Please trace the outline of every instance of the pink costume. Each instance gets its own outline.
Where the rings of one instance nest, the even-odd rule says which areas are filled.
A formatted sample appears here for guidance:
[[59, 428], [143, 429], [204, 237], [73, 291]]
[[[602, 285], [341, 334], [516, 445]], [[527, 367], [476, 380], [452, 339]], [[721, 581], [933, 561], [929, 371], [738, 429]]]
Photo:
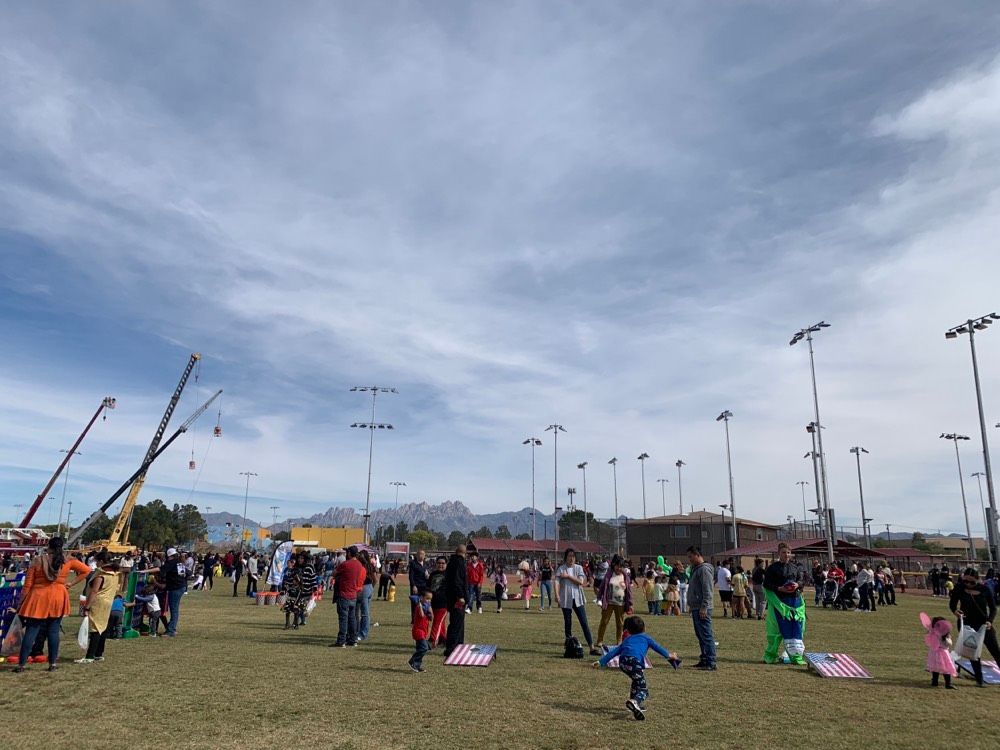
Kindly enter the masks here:
[[951, 657], [950, 653], [952, 642], [949, 636], [951, 625], [946, 619], [934, 623], [923, 640], [928, 647], [927, 670], [933, 673], [953, 676], [957, 675], [956, 667]]

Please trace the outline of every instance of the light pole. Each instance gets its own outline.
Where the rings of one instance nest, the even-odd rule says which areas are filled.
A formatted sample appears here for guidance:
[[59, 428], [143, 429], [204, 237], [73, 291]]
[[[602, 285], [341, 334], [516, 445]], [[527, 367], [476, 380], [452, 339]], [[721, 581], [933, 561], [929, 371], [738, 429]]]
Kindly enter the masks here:
[[682, 460], [678, 459], [675, 464], [677, 469], [678, 477], [679, 510], [679, 514], [683, 515], [684, 511], [683, 510], [682, 483], [681, 468], [687, 464]]
[[612, 465], [613, 473], [614, 503], [614, 512], [616, 531], [616, 553], [620, 552], [621, 543], [620, 526], [618, 507], [617, 480], [616, 467], [618, 460], [615, 456], [607, 462]]
[[583, 475], [583, 491], [584, 513], [584, 527], [585, 541], [589, 541], [589, 528], [587, 504], [586, 468], [589, 462], [584, 461], [577, 465], [577, 468], [581, 470]]
[[663, 478], [657, 479], [657, 481], [661, 487], [661, 496], [663, 515], [666, 516], [667, 514], [666, 509], [665, 486], [670, 480]]
[[536, 523], [535, 518], [536, 514], [535, 499], [535, 448], [542, 445], [542, 441], [535, 437], [529, 437], [522, 442], [522, 445], [531, 445], [532, 467], [531, 475], [532, 477], [531, 487], [532, 485], [532, 509], [531, 514], [532, 518], [531, 533], [531, 537], [533, 541], [536, 539]]
[[245, 534], [245, 529], [247, 518], [249, 483], [251, 477], [258, 477], [257, 473], [246, 471], [239, 474], [246, 477], [246, 485], [244, 510], [240, 534], [240, 545], [239, 549], [242, 554]]
[[860, 461], [860, 454], [869, 454], [869, 451], [860, 446], [855, 446], [850, 449], [850, 453], [854, 454], [856, 458], [861, 512], [863, 526], [862, 530], [866, 548], [871, 550], [871, 543], [870, 534], [868, 528], [868, 520], [865, 512], [862, 477]]
[[[983, 472], [975, 472], [970, 476], [977, 478], [979, 492], [987, 537], [988, 539], [989, 531], [989, 522], [983, 494], [982, 479], [985, 476]], [[992, 565], [994, 563], [993, 552], [992, 548], [988, 548], [988, 555], [989, 561]]]
[[641, 468], [642, 490], [643, 512], [643, 518], [646, 520], [647, 516], [645, 475], [644, 472], [644, 461], [649, 458], [649, 454], [644, 452], [636, 458], [640, 462]]
[[389, 482], [390, 486], [395, 486], [395, 510], [399, 511], [398, 510], [398, 504], [399, 488], [402, 486], [407, 486], [405, 482], [397, 481]]
[[726, 446], [727, 454], [727, 463], [730, 501], [729, 506], [731, 510], [733, 518], [733, 526], [734, 546], [738, 546], [737, 527], [735, 512], [734, 485], [731, 460], [730, 435], [728, 425], [729, 419], [734, 416], [730, 410], [724, 410], [716, 419], [716, 421], [723, 421], [725, 425]]
[[812, 451], [804, 456], [812, 459], [817, 500], [818, 518], [822, 519], [821, 528], [828, 542], [828, 554], [832, 555], [833, 540], [835, 533], [835, 529], [829, 506], [822, 492], [822, 486], [820, 476], [821, 454], [817, 449], [817, 437], [821, 431], [816, 422], [810, 422], [806, 427], [806, 431], [810, 434], [812, 443]]
[[366, 495], [366, 502], [364, 518], [364, 535], [365, 543], [369, 544], [369, 528], [372, 468], [374, 430], [379, 429], [394, 429], [392, 424], [375, 422], [375, 412], [376, 400], [378, 393], [387, 393], [398, 394], [397, 388], [391, 387], [382, 387], [374, 386], [357, 386], [350, 388], [350, 392], [370, 392], [372, 396], [371, 422], [356, 422], [351, 424], [351, 428], [368, 429], [370, 433], [370, 443], [368, 469], [368, 477]]
[[804, 523], [807, 523], [808, 519], [806, 503], [805, 496], [805, 486], [809, 484], [809, 481], [802, 481], [796, 482], [796, 485], [800, 486], [802, 499], [803, 509], [803, 517]]
[[272, 511], [272, 525], [275, 526], [277, 525], [276, 517], [279, 506], [268, 506]]
[[989, 544], [994, 560], [1000, 560], [1000, 532], [997, 527], [997, 510], [986, 425], [975, 345], [975, 331], [985, 331], [993, 321], [1000, 320], [1000, 315], [994, 312], [976, 319], [969, 319], [964, 323], [949, 330], [945, 335], [947, 339], [955, 339], [960, 333], [969, 335], [979, 419], [980, 423], [982, 447], [990, 512], [987, 531]]
[[722, 510], [722, 526], [723, 530], [722, 541], [722, 551], [728, 550], [728, 541], [726, 537], [727, 528], [726, 513], [730, 506], [726, 504], [720, 504], [719, 506]]
[[786, 519], [789, 525], [791, 532], [791, 538], [797, 538], [797, 530], [794, 517], [791, 515], [787, 515]]
[[952, 441], [954, 443], [959, 476], [962, 501], [970, 553], [970, 560], [976, 561], [976, 554], [971, 531], [964, 488], [964, 477], [962, 472], [958, 441], [962, 440], [967, 441], [971, 439], [969, 437], [955, 433], [948, 434], [942, 433], [939, 438]]
[[816, 436], [819, 459], [820, 480], [822, 488], [823, 501], [823, 507], [827, 517], [827, 542], [829, 562], [834, 562], [834, 534], [833, 525], [830, 519], [830, 507], [825, 456], [823, 448], [821, 422], [818, 403], [818, 392], [816, 380], [814, 355], [812, 334], [830, 325], [823, 320], [812, 326], [801, 329], [794, 334], [790, 342], [790, 346], [794, 345], [803, 339], [807, 340], [810, 363], [815, 416]]
[[68, 535], [72, 528], [71, 525], [71, 518], [72, 502], [71, 500], [67, 502], [66, 530]]
[[[553, 432], [554, 444], [554, 495], [555, 521], [557, 521], [558, 508], [558, 480], [557, 476], [558, 466], [558, 436], [559, 432], [566, 432], [565, 428], [559, 424], [551, 424], [544, 430]], [[558, 548], [558, 525], [556, 531], [556, 542]]]
[[61, 536], [63, 510], [65, 502], [69, 475], [70, 471], [70, 465], [72, 456], [77, 455], [82, 455], [81, 452], [69, 449], [60, 449], [60, 452], [68, 454], [68, 459], [66, 466], [66, 472], [64, 478], [64, 486], [62, 491], [62, 495], [60, 503], [59, 516], [57, 528], [57, 536]]
[[[576, 507], [574, 503], [574, 497], [577, 491], [575, 487], [568, 487], [567, 490], [568, 500], [566, 510], [571, 513], [575, 511]], [[558, 555], [559, 542], [559, 538], [558, 515], [555, 520], [556, 527], [555, 540], [556, 552]], [[556, 511], [560, 510], [558, 507]]]

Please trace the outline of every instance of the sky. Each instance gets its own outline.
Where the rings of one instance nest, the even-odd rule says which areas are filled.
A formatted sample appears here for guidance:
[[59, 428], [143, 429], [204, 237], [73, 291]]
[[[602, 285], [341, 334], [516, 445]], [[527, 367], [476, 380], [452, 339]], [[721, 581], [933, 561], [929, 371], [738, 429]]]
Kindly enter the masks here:
[[[365, 506], [369, 435], [348, 425], [370, 418], [370, 401], [350, 387], [377, 383], [399, 391], [379, 398], [376, 418], [396, 428], [375, 434], [372, 506], [393, 504], [391, 481], [406, 481], [399, 501], [460, 500], [478, 513], [518, 509], [531, 503], [531, 454], [523, 439], [537, 435], [537, 504], [548, 511], [573, 485], [582, 506], [582, 461], [587, 461], [588, 511], [613, 515], [612, 457], [618, 457], [619, 513], [643, 516], [639, 454], [645, 452], [647, 514], [678, 509], [677, 459], [683, 459], [683, 506], [714, 509], [729, 501], [724, 432], [715, 415], [729, 408], [736, 507], [740, 516], [774, 522], [804, 515], [798, 481], [813, 481], [805, 424], [813, 419], [808, 350], [787, 344], [794, 331], [823, 319], [832, 324], [815, 337], [816, 367], [831, 499], [839, 524], [859, 524], [857, 472], [850, 446], [862, 445], [866, 510], [876, 529], [965, 531], [954, 449], [937, 435], [955, 430], [975, 438], [960, 445], [974, 535], [982, 535], [983, 517], [972, 473], [983, 469], [968, 340], [945, 341], [946, 328], [998, 309], [1000, 270], [1000, 6], [984, 2], [632, 4], [563, 2], [66, 4], [7, 4], [0, 13], [0, 498], [0, 519], [17, 520], [105, 395], [119, 405], [87, 438], [64, 486], [76, 520], [91, 513], [137, 467], [191, 351], [203, 354], [198, 380], [188, 382], [173, 426], [221, 387], [223, 438], [211, 439], [215, 408], [154, 465], [142, 496], [241, 513], [249, 470], [249, 515], [260, 520], [317, 513], [332, 505]], [[976, 338], [991, 441], [1000, 439], [1000, 333], [988, 329]], [[35, 521], [55, 522], [63, 489], [59, 482]], [[555, 459], [547, 424], [564, 424]]]

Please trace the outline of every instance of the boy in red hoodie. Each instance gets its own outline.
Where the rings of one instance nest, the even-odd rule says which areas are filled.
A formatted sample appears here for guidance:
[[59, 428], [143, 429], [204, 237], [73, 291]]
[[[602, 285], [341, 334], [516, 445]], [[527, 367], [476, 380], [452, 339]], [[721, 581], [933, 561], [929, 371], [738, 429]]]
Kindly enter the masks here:
[[482, 586], [485, 575], [485, 569], [483, 564], [478, 555], [474, 550], [469, 553], [469, 561], [467, 564], [467, 579], [468, 591], [466, 612], [471, 614], [473, 606], [473, 601], [475, 601], [478, 610], [478, 614], [482, 614]]
[[423, 589], [419, 594], [411, 597], [415, 604], [413, 624], [411, 634], [415, 642], [415, 652], [408, 662], [411, 669], [415, 672], [423, 672], [422, 659], [430, 649], [428, 641], [433, 617], [433, 613], [431, 604], [432, 594], [431, 590]]

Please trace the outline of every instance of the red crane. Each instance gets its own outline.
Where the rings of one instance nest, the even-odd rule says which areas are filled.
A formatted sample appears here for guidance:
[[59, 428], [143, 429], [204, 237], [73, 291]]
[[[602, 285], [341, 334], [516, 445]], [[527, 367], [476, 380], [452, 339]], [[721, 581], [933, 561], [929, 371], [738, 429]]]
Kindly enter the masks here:
[[116, 405], [116, 399], [112, 397], [106, 397], [66, 455], [65, 459], [61, 462], [55, 472], [30, 507], [18, 528], [27, 528], [38, 509], [80, 445], [91, 428], [105, 409], [114, 409]]

